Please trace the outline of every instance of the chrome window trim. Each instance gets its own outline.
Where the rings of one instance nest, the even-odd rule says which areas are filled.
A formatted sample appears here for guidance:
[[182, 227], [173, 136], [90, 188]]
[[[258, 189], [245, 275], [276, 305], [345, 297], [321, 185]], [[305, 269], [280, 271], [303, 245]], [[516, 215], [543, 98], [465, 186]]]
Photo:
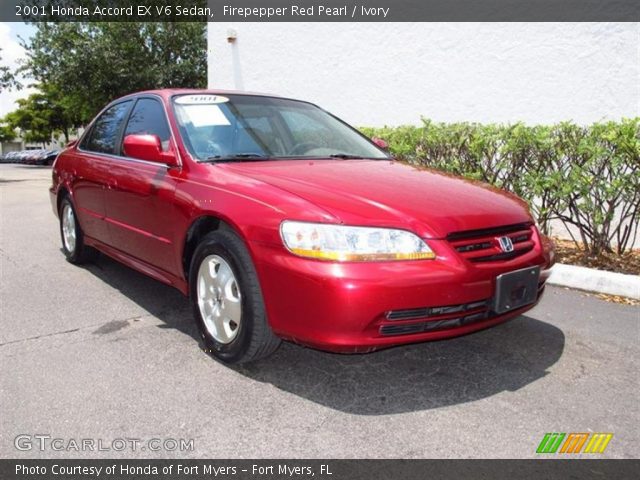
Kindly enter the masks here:
[[[181, 169], [183, 165], [182, 159], [176, 141], [177, 136], [169, 119], [167, 109], [162, 97], [154, 93], [141, 93], [122, 97], [110, 103], [106, 106], [98, 113], [87, 127], [85, 131], [78, 141], [77, 146], [78, 151], [86, 154], [97, 155], [113, 159], [123, 160], [150, 165], [166, 167], [166, 169], [175, 168]], [[97, 152], [81, 148], [81, 144], [85, 137], [91, 130], [96, 120], [108, 109], [120, 103], [127, 101], [133, 101], [134, 103], [126, 118], [127, 124], [131, 113], [138, 100], [145, 97], [154, 99], [159, 101], [165, 115], [165, 119], [169, 128], [171, 136], [169, 140], [172, 145], [178, 164], [172, 167], [166, 164], [139, 159], [123, 155], [108, 154], [103, 152]]]
[[155, 162], [139, 159], [133, 157], [113, 155], [100, 152], [96, 152], [78, 149], [81, 153], [103, 157], [105, 157], [109, 159], [126, 161], [154, 166], [162, 167], [166, 169], [177, 168], [177, 166], [172, 167], [169, 165], [159, 162]]

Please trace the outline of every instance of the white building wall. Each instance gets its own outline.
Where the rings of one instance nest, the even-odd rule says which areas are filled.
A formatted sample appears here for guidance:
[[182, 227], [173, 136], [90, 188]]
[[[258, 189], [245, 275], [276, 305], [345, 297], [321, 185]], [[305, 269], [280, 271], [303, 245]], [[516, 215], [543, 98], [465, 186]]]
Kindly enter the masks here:
[[[209, 23], [209, 87], [274, 93], [313, 101], [353, 124], [377, 126], [419, 122], [421, 115], [440, 121], [512, 122], [523, 121], [532, 124], [571, 120], [582, 123], [640, 115], [640, 23], [266, 23]], [[228, 29], [237, 31], [237, 42], [227, 43]]]

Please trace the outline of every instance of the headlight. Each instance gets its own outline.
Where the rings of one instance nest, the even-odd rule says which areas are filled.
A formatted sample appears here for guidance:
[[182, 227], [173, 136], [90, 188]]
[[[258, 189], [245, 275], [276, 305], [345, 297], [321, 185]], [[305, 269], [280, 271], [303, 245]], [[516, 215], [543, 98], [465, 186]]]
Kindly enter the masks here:
[[373, 261], [434, 259], [435, 255], [425, 242], [413, 233], [407, 231], [383, 228], [356, 227], [328, 224], [321, 224], [290, 221], [284, 221], [281, 225], [281, 236], [285, 245], [292, 253], [301, 256], [325, 260], [342, 261]]

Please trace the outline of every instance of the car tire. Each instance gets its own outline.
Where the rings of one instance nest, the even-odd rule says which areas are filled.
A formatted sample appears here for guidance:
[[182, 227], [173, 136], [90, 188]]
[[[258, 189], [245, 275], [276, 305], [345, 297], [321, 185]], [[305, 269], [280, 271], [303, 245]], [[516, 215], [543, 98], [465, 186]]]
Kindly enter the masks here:
[[59, 212], [60, 226], [60, 232], [62, 244], [62, 249], [67, 261], [73, 264], [82, 264], [94, 260], [97, 256], [97, 251], [94, 249], [85, 245], [84, 240], [84, 235], [77, 219], [76, 213], [72, 203], [68, 197], [61, 201]]
[[273, 332], [269, 326], [259, 281], [249, 253], [242, 240], [231, 230], [224, 228], [207, 234], [196, 248], [190, 265], [189, 291], [195, 320], [206, 352], [225, 363], [246, 363], [266, 357], [272, 353], [279, 347], [281, 340]]

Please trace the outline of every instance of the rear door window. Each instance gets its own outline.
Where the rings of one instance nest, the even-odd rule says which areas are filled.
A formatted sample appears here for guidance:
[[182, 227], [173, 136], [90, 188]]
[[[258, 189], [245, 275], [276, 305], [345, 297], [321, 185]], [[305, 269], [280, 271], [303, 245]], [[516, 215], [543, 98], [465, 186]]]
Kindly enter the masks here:
[[128, 100], [114, 105], [101, 114], [94, 124], [88, 136], [83, 141], [81, 148], [95, 152], [109, 154], [116, 154], [116, 148], [119, 134], [127, 112], [131, 105], [132, 101]]

